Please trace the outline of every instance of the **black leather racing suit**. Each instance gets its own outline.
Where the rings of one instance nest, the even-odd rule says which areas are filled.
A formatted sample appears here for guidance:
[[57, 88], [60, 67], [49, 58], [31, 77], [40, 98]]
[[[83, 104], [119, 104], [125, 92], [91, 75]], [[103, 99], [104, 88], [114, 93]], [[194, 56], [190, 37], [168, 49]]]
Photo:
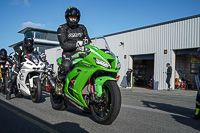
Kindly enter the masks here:
[[88, 39], [88, 45], [91, 41], [88, 35], [86, 27], [84, 25], [78, 24], [75, 28], [71, 28], [67, 23], [58, 27], [57, 34], [58, 34], [58, 38], [60, 45], [63, 50], [62, 57], [62, 64], [59, 66], [58, 71], [58, 80], [63, 81], [66, 75], [66, 74], [70, 69], [71, 63], [72, 65], [71, 57], [74, 53], [78, 52], [78, 50], [76, 46], [77, 41], [83, 41], [83, 39]]
[[15, 53], [14, 57], [13, 61], [14, 59], [13, 63], [14, 61], [13, 69], [10, 80], [9, 79], [8, 88], [8, 92], [11, 93], [13, 87], [16, 83], [16, 80], [18, 72], [19, 72], [22, 60], [22, 52], [19, 48]]
[[25, 61], [24, 56], [28, 54], [36, 54], [38, 53], [33, 51], [35, 50], [32, 48], [31, 50], [23, 49], [23, 51], [19, 49], [15, 52], [14, 59], [14, 68], [12, 73], [11, 76], [10, 80], [8, 84], [8, 92], [10, 92], [11, 94], [14, 85], [16, 84], [16, 79], [19, 72], [21, 68], [21, 62], [24, 62]]

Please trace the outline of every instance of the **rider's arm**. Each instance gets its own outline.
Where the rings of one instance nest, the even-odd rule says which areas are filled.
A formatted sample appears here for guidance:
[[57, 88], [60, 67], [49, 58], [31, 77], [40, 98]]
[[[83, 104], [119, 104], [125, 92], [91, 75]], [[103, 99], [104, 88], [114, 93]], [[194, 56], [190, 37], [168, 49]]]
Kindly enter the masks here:
[[8, 57], [7, 60], [9, 63], [9, 64], [14, 65], [13, 61], [9, 58], [11, 57]]
[[20, 68], [21, 64], [21, 63], [22, 50], [21, 49], [17, 49], [14, 56], [15, 64], [17, 68]]
[[91, 40], [88, 34], [86, 27], [84, 25], [80, 25], [80, 26], [83, 30], [83, 32], [84, 38], [88, 39], [88, 44], [92, 43], [91, 42]]
[[78, 41], [73, 40], [69, 40], [68, 38], [68, 34], [66, 33], [66, 29], [64, 27], [60, 26], [59, 25], [57, 32], [58, 38], [61, 48], [65, 51], [71, 51], [76, 49], [76, 42]]
[[20, 57], [21, 59], [20, 55], [15, 54], [15, 62], [16, 68], [20, 69], [21, 64], [21, 60]]

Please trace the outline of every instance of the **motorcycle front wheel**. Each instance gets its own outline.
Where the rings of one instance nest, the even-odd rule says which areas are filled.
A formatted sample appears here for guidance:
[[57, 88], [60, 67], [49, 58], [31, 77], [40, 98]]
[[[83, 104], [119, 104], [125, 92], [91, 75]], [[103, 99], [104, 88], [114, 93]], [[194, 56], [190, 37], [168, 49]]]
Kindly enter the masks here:
[[34, 103], [39, 103], [41, 101], [42, 95], [42, 90], [41, 83], [39, 78], [34, 78], [33, 81], [33, 91], [31, 91], [31, 98]]
[[121, 93], [119, 88], [116, 82], [114, 81], [106, 81], [102, 87], [102, 95], [100, 99], [101, 99], [99, 103], [97, 103], [93, 102], [90, 106], [91, 110], [91, 112], [96, 122], [97, 122], [104, 125], [108, 125], [112, 124], [112, 123], [117, 117], [119, 113], [121, 106]]

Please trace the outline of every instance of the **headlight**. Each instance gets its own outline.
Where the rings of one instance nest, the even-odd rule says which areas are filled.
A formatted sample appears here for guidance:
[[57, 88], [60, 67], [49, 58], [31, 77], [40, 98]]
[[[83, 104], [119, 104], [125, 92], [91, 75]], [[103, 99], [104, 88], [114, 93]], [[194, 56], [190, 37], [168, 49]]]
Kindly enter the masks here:
[[97, 65], [100, 65], [109, 69], [110, 69], [110, 65], [106, 62], [96, 58], [94, 58]]
[[121, 67], [121, 63], [119, 62], [116, 67], [116, 69], [120, 69]]

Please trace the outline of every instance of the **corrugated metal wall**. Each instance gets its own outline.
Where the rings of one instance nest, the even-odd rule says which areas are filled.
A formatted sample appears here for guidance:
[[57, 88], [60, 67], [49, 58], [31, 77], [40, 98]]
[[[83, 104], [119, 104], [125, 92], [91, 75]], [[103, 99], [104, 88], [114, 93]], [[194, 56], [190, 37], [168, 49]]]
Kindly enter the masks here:
[[[106, 38], [111, 50], [118, 56], [121, 63], [122, 67], [119, 73], [121, 77], [118, 83], [120, 84], [123, 77], [127, 71], [128, 67], [132, 68], [131, 55], [139, 55], [154, 54], [154, 69], [155, 89], [163, 89], [168, 87], [165, 82], [166, 78], [165, 74], [162, 73], [166, 71], [166, 63], [170, 63], [173, 69], [175, 66], [175, 54], [174, 50], [183, 49], [195, 48], [200, 47], [200, 15], [192, 18], [185, 19], [153, 26], [146, 27], [136, 30], [129, 31], [111, 35], [107, 35]], [[120, 46], [120, 42], [124, 42], [124, 47]], [[174, 74], [172, 77], [171, 83], [174, 83]], [[168, 54], [164, 54], [164, 50], [168, 50]], [[124, 60], [124, 55], [130, 56]]]
[[51, 49], [45, 50], [45, 52], [47, 56], [46, 58], [49, 63], [50, 64], [54, 64], [54, 70], [56, 73], [58, 69], [57, 60], [56, 62], [57, 58], [62, 57], [62, 53], [63, 49], [62, 51], [61, 47], [55, 47], [57, 48], [53, 48]]

